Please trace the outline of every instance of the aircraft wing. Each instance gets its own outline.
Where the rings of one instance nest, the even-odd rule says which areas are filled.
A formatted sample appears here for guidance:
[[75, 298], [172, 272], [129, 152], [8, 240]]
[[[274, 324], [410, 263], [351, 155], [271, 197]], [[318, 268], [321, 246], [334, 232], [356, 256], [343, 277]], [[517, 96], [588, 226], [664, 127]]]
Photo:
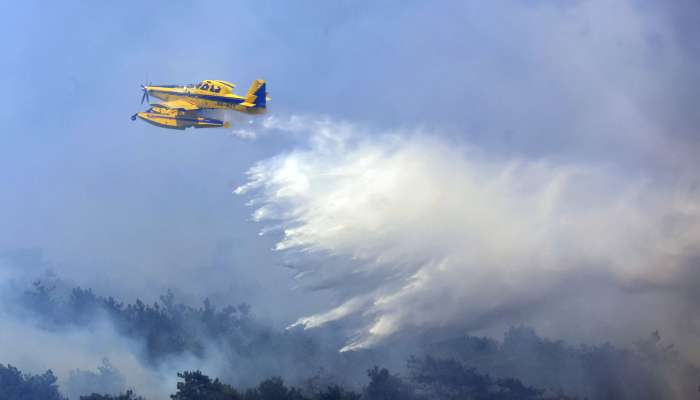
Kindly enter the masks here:
[[166, 101], [156, 105], [158, 105], [170, 109], [182, 110], [187, 111], [191, 111], [201, 109], [197, 106], [184, 100], [172, 100], [170, 101]]

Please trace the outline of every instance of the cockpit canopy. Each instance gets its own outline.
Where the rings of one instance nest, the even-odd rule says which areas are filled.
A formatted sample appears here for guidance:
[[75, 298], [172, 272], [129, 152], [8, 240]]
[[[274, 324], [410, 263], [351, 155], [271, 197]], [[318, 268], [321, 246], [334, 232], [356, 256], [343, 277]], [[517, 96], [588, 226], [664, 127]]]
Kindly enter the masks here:
[[219, 94], [231, 94], [236, 85], [224, 81], [212, 80], [205, 80], [193, 86], [197, 89], [214, 93]]

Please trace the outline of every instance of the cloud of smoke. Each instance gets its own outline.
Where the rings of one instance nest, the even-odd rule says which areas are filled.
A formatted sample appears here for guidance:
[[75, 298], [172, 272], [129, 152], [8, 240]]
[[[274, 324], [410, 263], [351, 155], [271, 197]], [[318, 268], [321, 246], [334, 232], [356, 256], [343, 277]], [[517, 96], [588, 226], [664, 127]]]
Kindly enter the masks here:
[[[576, 322], [571, 312], [553, 313], [556, 305], [567, 300], [600, 312], [614, 308], [617, 301], [652, 291], [664, 292], [683, 284], [680, 277], [687, 273], [700, 236], [700, 204], [694, 191], [650, 177], [628, 177], [611, 166], [573, 165], [542, 159], [499, 159], [424, 132], [374, 132], [349, 123], [297, 117], [289, 121], [277, 120], [270, 128], [310, 133], [308, 146], [260, 162], [250, 169], [248, 183], [236, 189], [237, 194], [253, 192], [254, 220], [267, 222], [267, 230], [282, 231], [276, 249], [287, 253], [302, 285], [334, 290], [340, 302], [328, 310], [299, 319], [296, 324], [310, 329], [337, 320], [354, 321], [358, 332], [342, 350], [367, 347], [407, 329], [458, 326], [471, 330], [486, 329], [498, 323], [514, 323], [527, 312], [532, 317], [547, 309], [554, 325]], [[600, 287], [611, 288], [605, 302], [600, 302]], [[624, 324], [625, 315], [617, 315], [622, 321], [599, 321], [605, 324]], [[646, 317], [627, 314], [628, 321]], [[592, 322], [578, 320], [582, 326]]]
[[[116, 372], [115, 377], [120, 378], [122, 382], [110, 382], [125, 386], [118, 389], [137, 388], [140, 394], [153, 398], [158, 398], [170, 392], [174, 384], [174, 371], [167, 375], [146, 366], [139, 359], [138, 345], [116, 333], [111, 325], [105, 321], [89, 329], [77, 328], [57, 332], [40, 329], [30, 321], [23, 321], [0, 313], [3, 319], [0, 340], [4, 345], [0, 347], [0, 357], [4, 362], [16, 366], [25, 372], [40, 373], [51, 368], [59, 379], [59, 383], [62, 391], [73, 398], [95, 391], [95, 387], [78, 378], [87, 371], [92, 371], [104, 363], [106, 358]], [[110, 393], [115, 394], [114, 385], [106, 385], [99, 388], [98, 393]]]
[[[177, 380], [176, 373], [191, 368], [214, 368], [213, 356], [204, 361], [189, 354], [172, 357], [157, 365], [151, 365], [145, 362], [145, 342], [128, 337], [118, 331], [109, 317], [100, 311], [93, 315], [88, 312], [84, 316], [88, 320], [81, 323], [62, 325], [55, 324], [56, 315], [41, 315], [28, 310], [21, 300], [23, 291], [30, 287], [29, 280], [45, 281], [48, 286], [56, 288], [58, 292], [65, 292], [67, 283], [62, 281], [49, 271], [39, 276], [37, 271], [20, 269], [3, 254], [0, 258], [0, 355], [0, 363], [13, 365], [25, 373], [38, 374], [51, 369], [57, 377], [60, 391], [69, 399], [77, 399], [82, 395], [93, 393], [116, 395], [128, 389], [135, 389], [138, 394], [152, 399], [165, 398], [172, 392]], [[24, 254], [13, 254], [12, 258], [34, 259], [36, 255], [31, 251]], [[32, 260], [32, 264], [36, 264], [38, 260]]]

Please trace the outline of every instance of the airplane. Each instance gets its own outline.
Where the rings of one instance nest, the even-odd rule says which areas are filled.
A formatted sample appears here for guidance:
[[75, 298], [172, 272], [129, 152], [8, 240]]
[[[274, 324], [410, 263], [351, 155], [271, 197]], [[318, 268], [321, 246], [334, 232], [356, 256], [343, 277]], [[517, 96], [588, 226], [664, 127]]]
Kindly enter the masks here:
[[[266, 112], [268, 98], [266, 90], [266, 82], [260, 78], [253, 82], [245, 96], [240, 96], [233, 93], [235, 84], [220, 80], [203, 80], [201, 83], [181, 86], [177, 85], [142, 85], [143, 94], [141, 102], [148, 101], [151, 106], [147, 111], [137, 113], [131, 116], [132, 121], [139, 118], [153, 125], [166, 128], [183, 130], [190, 127], [203, 128], [230, 127], [229, 123], [211, 118], [200, 116], [198, 111], [208, 109], [229, 109], [249, 114], [261, 114]], [[150, 95], [164, 101], [156, 104], [150, 104]]]

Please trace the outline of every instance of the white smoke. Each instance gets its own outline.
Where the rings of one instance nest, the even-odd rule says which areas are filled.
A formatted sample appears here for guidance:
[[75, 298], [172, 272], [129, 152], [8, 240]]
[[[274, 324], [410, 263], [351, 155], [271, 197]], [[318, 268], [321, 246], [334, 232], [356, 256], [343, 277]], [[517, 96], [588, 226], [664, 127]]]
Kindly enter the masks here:
[[342, 301], [324, 312], [299, 319], [295, 324], [310, 328], [341, 319], [359, 321], [359, 332], [343, 350], [370, 346], [404, 329], [457, 325], [477, 330], [509, 318], [509, 312], [527, 306], [536, 309], [568, 295], [566, 287], [576, 288], [580, 301], [596, 303], [592, 290], [587, 290], [585, 279], [602, 280], [623, 292], [645, 287], [673, 287], [700, 240], [700, 208], [696, 194], [648, 177], [629, 178], [608, 166], [570, 165], [546, 160], [498, 159], [424, 132], [372, 132], [349, 123], [296, 117], [288, 122], [278, 120], [268, 127], [293, 132], [308, 132], [310, 145], [260, 162], [249, 170], [249, 182], [234, 191], [239, 194], [253, 192], [254, 220], [267, 222], [266, 230], [280, 228], [281, 237], [275, 248], [295, 257], [300, 281], [310, 286], [334, 289]]
[[[167, 371], [170, 375], [155, 371], [142, 363], [138, 356], [139, 352], [137, 344], [119, 335], [109, 323], [105, 321], [89, 329], [75, 328], [57, 332], [40, 329], [30, 322], [17, 319], [0, 313], [3, 320], [0, 332], [0, 357], [4, 362], [15, 366], [27, 373], [39, 374], [51, 368], [58, 378], [61, 390], [65, 392], [67, 382], [74, 370], [92, 371], [107, 359], [125, 379], [127, 386], [123, 389], [136, 388], [138, 394], [153, 398], [158, 398], [170, 393], [175, 385], [175, 371]], [[109, 389], [101, 388], [101, 394]], [[91, 393], [80, 392], [85, 395]]]

